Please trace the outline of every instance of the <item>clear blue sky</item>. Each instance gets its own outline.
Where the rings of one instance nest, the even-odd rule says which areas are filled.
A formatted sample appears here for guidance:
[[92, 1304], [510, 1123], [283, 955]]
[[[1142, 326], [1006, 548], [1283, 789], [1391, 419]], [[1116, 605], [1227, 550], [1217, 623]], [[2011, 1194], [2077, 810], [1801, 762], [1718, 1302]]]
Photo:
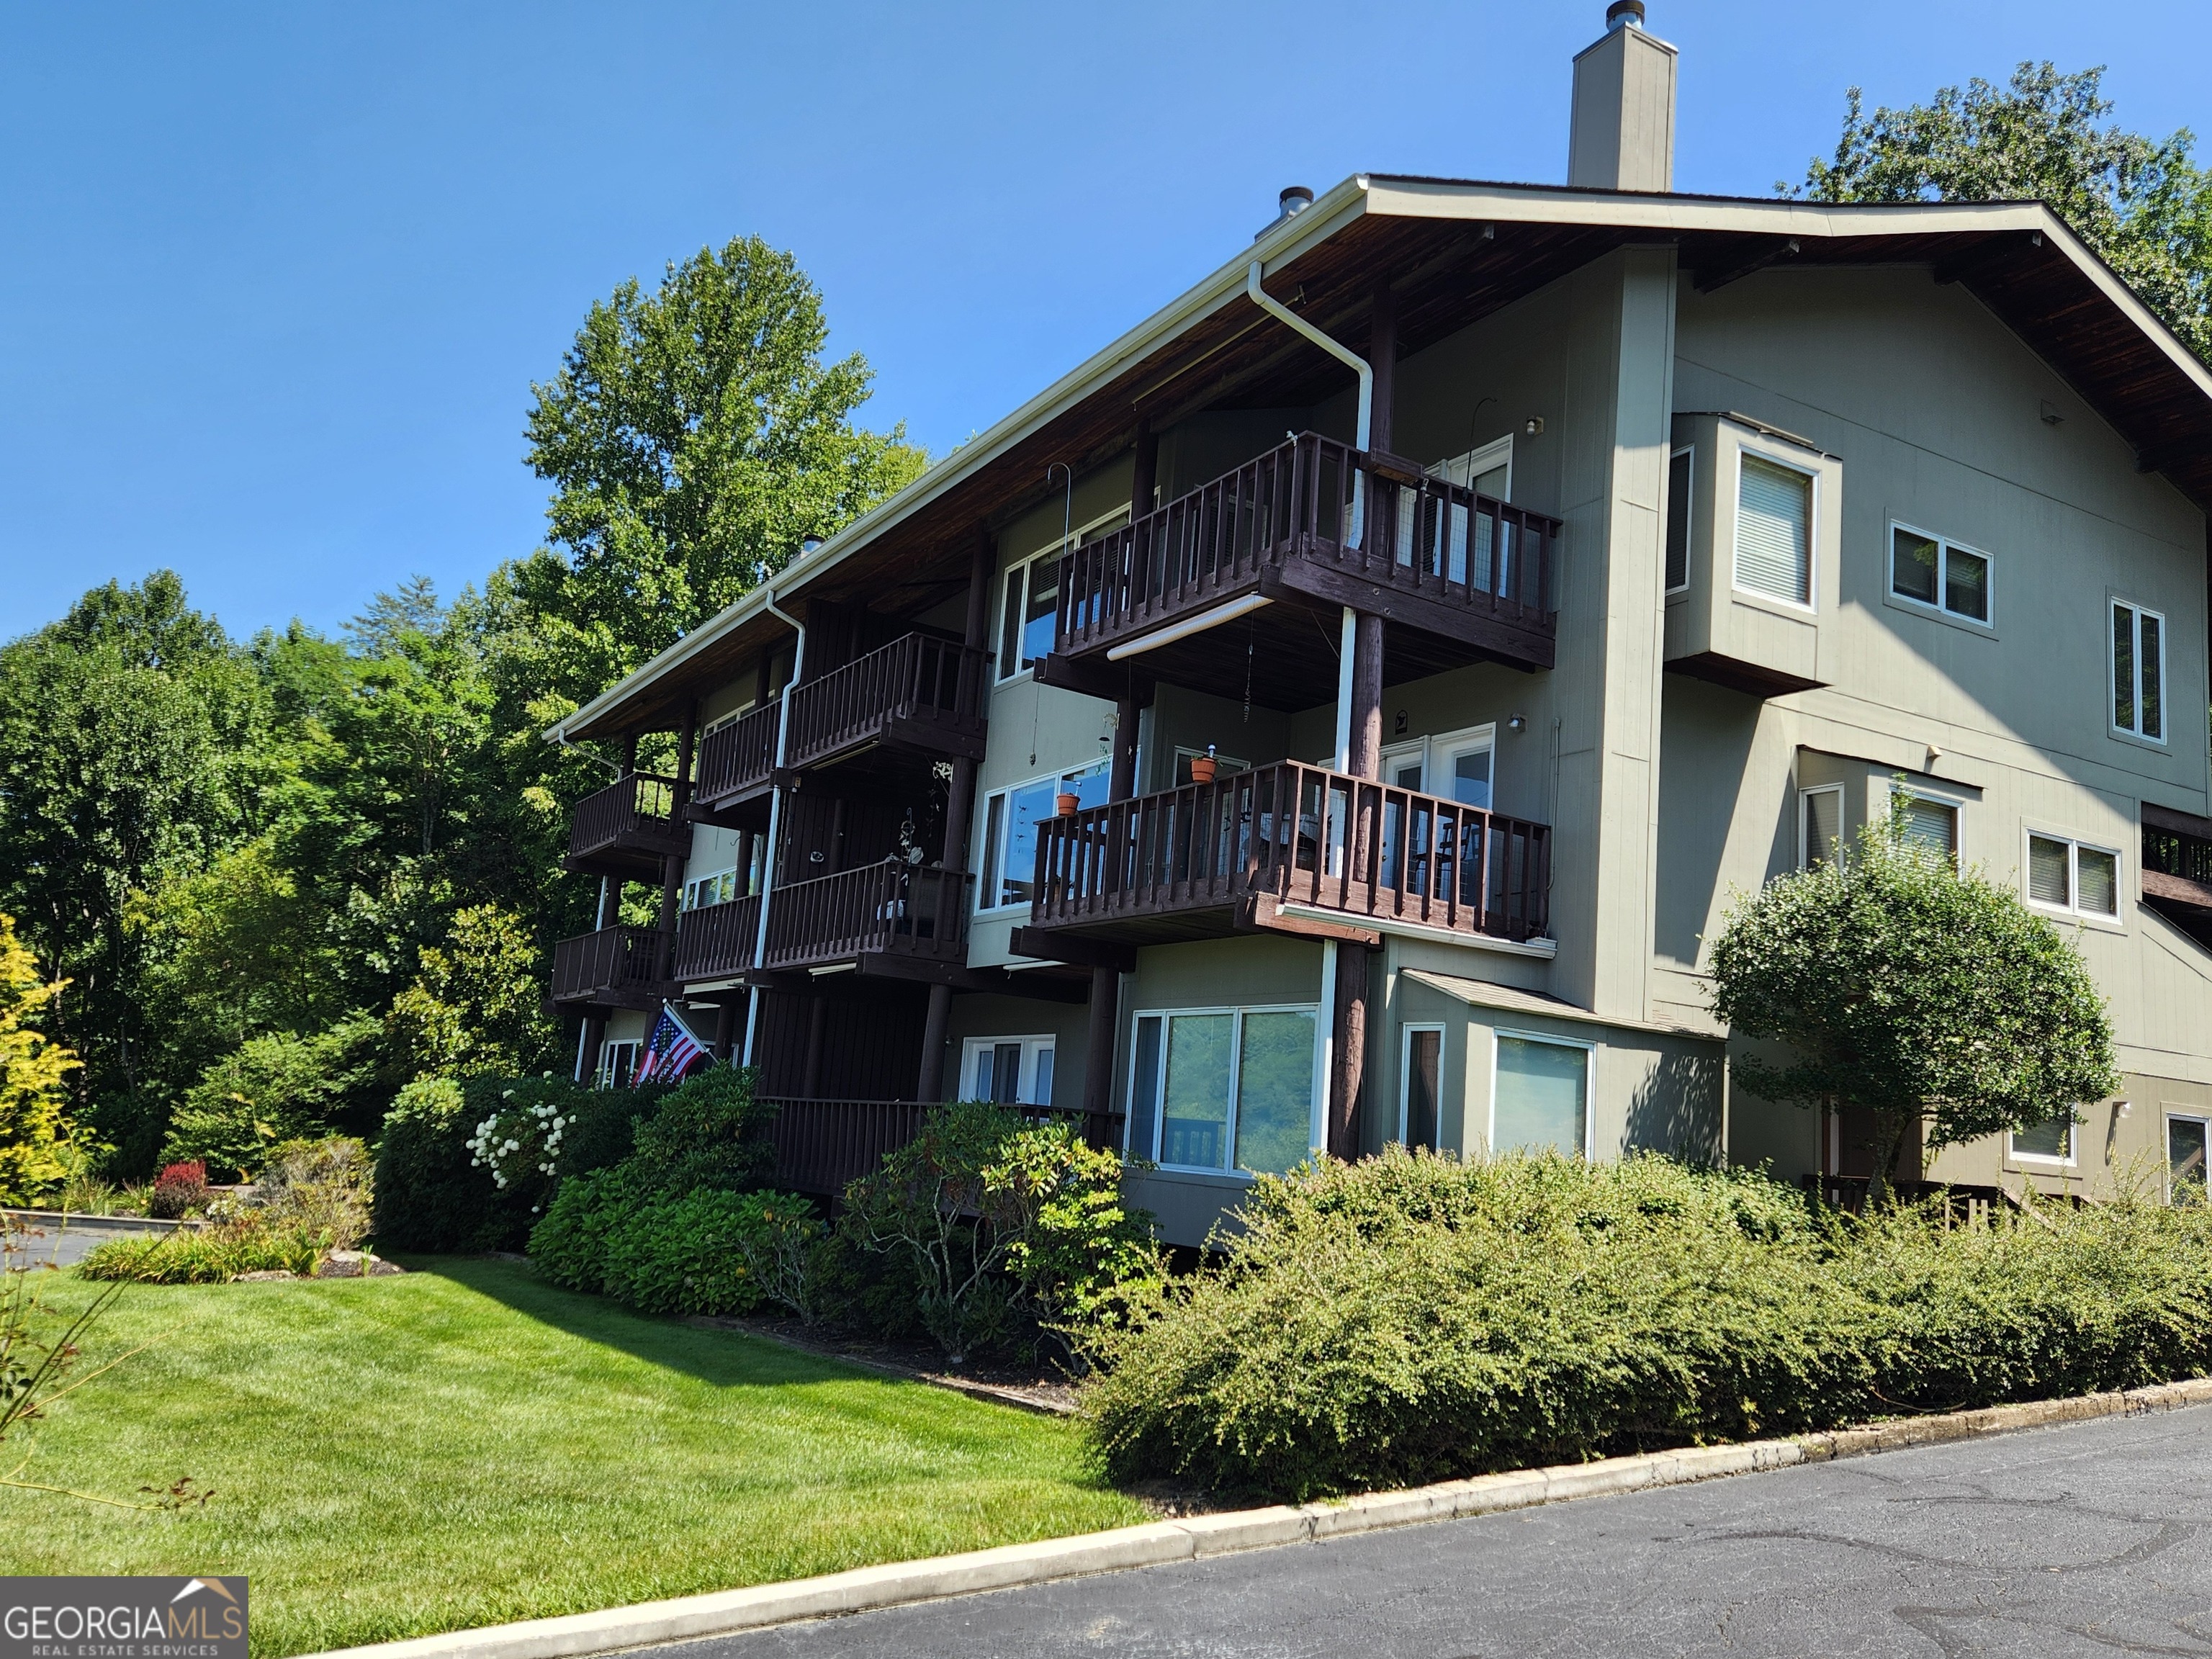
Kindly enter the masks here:
[[[1543, 180], [1564, 177], [1570, 57], [1601, 31], [1603, 0], [1455, 3], [1005, 5], [404, 3], [238, 6], [21, 4], [0, 11], [0, 639], [46, 621], [88, 585], [168, 565], [236, 632], [299, 617], [335, 629], [373, 592], [421, 570], [448, 592], [540, 540], [544, 488], [520, 462], [530, 382], [550, 375], [590, 300], [705, 245], [750, 231], [793, 250], [827, 295], [834, 352], [863, 351], [878, 374], [870, 424], [901, 420], [935, 454], [979, 429], [1248, 243], [1285, 182], [1324, 187], [1359, 169]], [[1889, 103], [2045, 56], [2069, 69], [2105, 62], [2121, 120], [2145, 131], [2212, 125], [2203, 74], [2212, 25], [2201, 4], [1652, 0], [1652, 28], [1683, 47], [1676, 182], [1686, 190], [1761, 194], [1833, 144], [1848, 84]]]

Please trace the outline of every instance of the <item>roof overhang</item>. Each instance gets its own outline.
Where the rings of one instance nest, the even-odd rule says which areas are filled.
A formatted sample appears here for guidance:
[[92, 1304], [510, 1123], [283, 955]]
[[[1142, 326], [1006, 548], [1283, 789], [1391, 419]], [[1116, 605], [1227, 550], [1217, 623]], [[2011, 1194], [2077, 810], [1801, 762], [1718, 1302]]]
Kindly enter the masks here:
[[889, 611], [912, 608], [966, 575], [975, 538], [1044, 499], [1053, 462], [1084, 470], [1127, 448], [1140, 416], [1158, 428], [1204, 406], [1296, 404], [1322, 397], [1347, 373], [1253, 305], [1244, 292], [1247, 265], [1260, 258], [1267, 290], [1356, 349], [1364, 338], [1375, 280], [1387, 271], [1396, 299], [1401, 351], [1414, 352], [1620, 247], [1666, 242], [1702, 283], [1761, 267], [1785, 254], [1791, 266], [1922, 264], [1966, 288], [2058, 372], [2136, 451], [2143, 470], [2161, 471], [2200, 507], [2212, 507], [2212, 373], [2041, 203], [1856, 204], [1615, 191], [1386, 175], [1354, 175], [1267, 231], [1212, 275], [927, 470], [921, 477], [547, 732], [555, 742], [671, 725], [711, 673], [730, 672], [791, 630], [777, 612], [804, 597], [861, 600]]

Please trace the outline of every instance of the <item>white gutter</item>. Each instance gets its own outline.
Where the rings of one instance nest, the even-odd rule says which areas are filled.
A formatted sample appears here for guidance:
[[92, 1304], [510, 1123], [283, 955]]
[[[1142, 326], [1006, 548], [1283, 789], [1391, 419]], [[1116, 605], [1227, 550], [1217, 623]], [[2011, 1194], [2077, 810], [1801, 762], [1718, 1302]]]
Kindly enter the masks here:
[[1373, 375], [1370, 364], [1268, 295], [1262, 286], [1263, 262], [1255, 258], [1247, 267], [1247, 293], [1252, 301], [1310, 342], [1354, 369], [1358, 378], [1359, 389], [1355, 447], [1364, 452], [1369, 447], [1373, 401]]
[[[800, 682], [806, 639], [804, 625], [778, 606], [773, 585], [760, 588], [763, 609], [794, 629], [796, 638], [791, 678], [780, 695], [779, 720], [772, 775], [785, 768], [792, 694]], [[763, 876], [753, 964], [756, 969], [763, 965], [779, 844], [783, 785], [773, 783], [766, 847], [762, 860]], [[749, 995], [742, 1064], [752, 1065], [761, 997], [757, 987]]]
[[1152, 651], [1214, 628], [1273, 603], [1270, 597], [1255, 593], [1229, 601], [1178, 623], [1141, 636], [1138, 639], [1110, 648], [1106, 654], [1109, 661], [1120, 661]]

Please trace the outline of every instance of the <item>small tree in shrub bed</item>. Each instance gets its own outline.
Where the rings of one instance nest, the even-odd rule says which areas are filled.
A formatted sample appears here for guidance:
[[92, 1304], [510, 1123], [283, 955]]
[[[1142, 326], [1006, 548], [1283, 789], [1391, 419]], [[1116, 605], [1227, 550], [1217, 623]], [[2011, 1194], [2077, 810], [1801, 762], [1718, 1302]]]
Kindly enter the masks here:
[[[839, 1239], [859, 1258], [872, 1257], [890, 1268], [888, 1288], [910, 1302], [921, 1326], [957, 1364], [973, 1351], [1112, 1322], [1131, 1296], [1142, 1296], [1163, 1272], [1147, 1216], [1122, 1205], [1119, 1156], [1087, 1146], [1066, 1125], [1033, 1125], [1000, 1105], [966, 1101], [933, 1111], [915, 1141], [887, 1156], [881, 1169], [848, 1186]], [[868, 1298], [864, 1272], [860, 1305], [876, 1301], [881, 1320], [886, 1297]]]
[[147, 1213], [155, 1218], [177, 1219], [205, 1207], [209, 1194], [206, 1167], [203, 1160], [195, 1159], [167, 1164], [159, 1173], [148, 1200]]

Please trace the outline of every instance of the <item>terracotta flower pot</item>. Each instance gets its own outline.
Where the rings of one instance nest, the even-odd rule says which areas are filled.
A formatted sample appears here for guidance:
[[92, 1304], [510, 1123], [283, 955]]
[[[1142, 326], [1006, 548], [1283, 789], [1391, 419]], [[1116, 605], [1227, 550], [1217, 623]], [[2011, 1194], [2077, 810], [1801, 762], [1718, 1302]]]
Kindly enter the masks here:
[[1218, 763], [1218, 759], [1212, 757], [1194, 757], [1190, 763], [1192, 781], [1196, 784], [1209, 784], [1216, 779]]
[[1064, 817], [1075, 816], [1079, 808], [1079, 798], [1076, 793], [1062, 792], [1055, 795], [1055, 807], [1057, 815]]

